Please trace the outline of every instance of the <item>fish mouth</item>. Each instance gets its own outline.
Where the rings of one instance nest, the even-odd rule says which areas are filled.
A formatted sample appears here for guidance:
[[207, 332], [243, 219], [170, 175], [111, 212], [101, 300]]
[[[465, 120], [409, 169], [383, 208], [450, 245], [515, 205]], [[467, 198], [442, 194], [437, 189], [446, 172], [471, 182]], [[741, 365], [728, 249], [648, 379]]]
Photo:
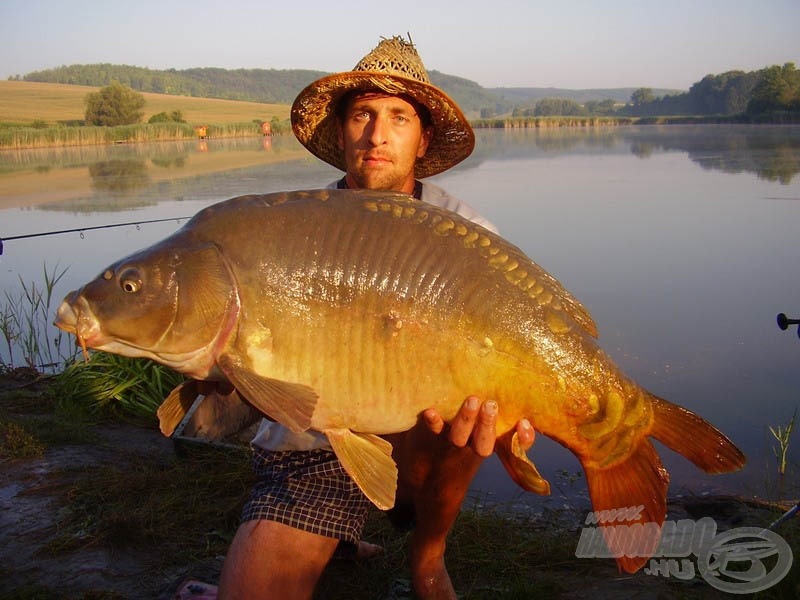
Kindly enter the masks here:
[[101, 346], [105, 341], [100, 329], [99, 323], [84, 297], [75, 292], [71, 292], [66, 297], [57, 310], [54, 325], [65, 332], [75, 335], [77, 344], [81, 347], [84, 358], [87, 362], [89, 357], [87, 348]]

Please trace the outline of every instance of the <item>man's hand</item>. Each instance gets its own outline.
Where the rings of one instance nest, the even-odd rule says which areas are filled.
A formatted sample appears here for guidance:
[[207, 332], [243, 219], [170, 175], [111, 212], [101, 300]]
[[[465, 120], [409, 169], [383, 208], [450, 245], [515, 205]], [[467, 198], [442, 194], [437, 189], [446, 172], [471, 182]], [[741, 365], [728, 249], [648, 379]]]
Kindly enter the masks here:
[[[498, 410], [498, 404], [491, 400], [481, 403], [480, 399], [474, 396], [468, 396], [458, 413], [449, 426], [448, 438], [452, 444], [458, 447], [464, 447], [468, 445], [480, 456], [487, 457], [493, 452], [496, 438], [496, 422]], [[526, 451], [532, 446], [535, 438], [535, 432], [529, 421], [524, 418], [518, 422], [516, 429], [520, 445]], [[427, 409], [423, 414], [423, 418], [429, 430], [438, 435], [444, 431], [446, 423], [436, 409]]]

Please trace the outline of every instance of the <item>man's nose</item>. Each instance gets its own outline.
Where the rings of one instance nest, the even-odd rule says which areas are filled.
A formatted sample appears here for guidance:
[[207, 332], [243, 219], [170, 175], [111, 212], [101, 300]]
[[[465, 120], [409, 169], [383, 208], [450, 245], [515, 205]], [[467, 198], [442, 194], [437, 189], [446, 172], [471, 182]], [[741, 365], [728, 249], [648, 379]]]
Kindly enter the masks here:
[[376, 146], [385, 143], [389, 124], [389, 120], [387, 117], [380, 115], [375, 115], [370, 123], [369, 139], [372, 144]]

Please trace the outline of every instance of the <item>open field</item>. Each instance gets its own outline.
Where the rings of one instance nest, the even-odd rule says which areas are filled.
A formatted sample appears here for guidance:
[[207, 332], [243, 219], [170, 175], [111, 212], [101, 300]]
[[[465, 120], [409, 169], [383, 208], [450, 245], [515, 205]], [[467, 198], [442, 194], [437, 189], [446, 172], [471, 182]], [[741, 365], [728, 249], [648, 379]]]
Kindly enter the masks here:
[[[8, 124], [29, 125], [35, 121], [42, 121], [48, 124], [84, 120], [84, 99], [88, 93], [96, 91], [100, 88], [72, 85], [39, 83], [19, 81], [0, 81], [0, 123]], [[183, 118], [190, 124], [220, 124], [250, 122], [254, 120], [269, 121], [275, 116], [280, 120], [288, 119], [290, 106], [285, 105], [177, 96], [163, 94], [143, 93], [146, 103], [144, 109], [144, 123], [154, 114], [179, 110], [183, 113]]]

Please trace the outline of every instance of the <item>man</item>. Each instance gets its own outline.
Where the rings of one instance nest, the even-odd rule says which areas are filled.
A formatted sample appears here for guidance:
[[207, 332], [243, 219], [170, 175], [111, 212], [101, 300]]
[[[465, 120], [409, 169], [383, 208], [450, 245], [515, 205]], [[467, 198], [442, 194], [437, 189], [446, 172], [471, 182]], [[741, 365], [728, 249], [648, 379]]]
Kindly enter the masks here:
[[[292, 125], [299, 140], [315, 155], [346, 172], [343, 178], [330, 187], [400, 191], [458, 212], [489, 228], [494, 227], [466, 205], [436, 186], [418, 180], [445, 170], [469, 156], [474, 146], [473, 130], [455, 103], [431, 84], [413, 45], [400, 38], [385, 39], [351, 71], [321, 78], [301, 92], [292, 106]], [[310, 598], [322, 572], [342, 540], [358, 545], [370, 504], [338, 462], [324, 436], [312, 431], [295, 434], [278, 424], [264, 420], [253, 442], [255, 467], [259, 479], [224, 564], [219, 590], [221, 598]], [[417, 509], [411, 556], [414, 589], [421, 598], [456, 598], [444, 565], [444, 541], [481, 459], [493, 452], [497, 404], [470, 396], [448, 428], [435, 410], [424, 411], [420, 424], [407, 434], [394, 437], [395, 455], [406, 478], [399, 482], [397, 505]], [[525, 449], [533, 443], [533, 429], [525, 419], [516, 428]], [[376, 547], [362, 542], [357, 547], [360, 555], [369, 554]]]

